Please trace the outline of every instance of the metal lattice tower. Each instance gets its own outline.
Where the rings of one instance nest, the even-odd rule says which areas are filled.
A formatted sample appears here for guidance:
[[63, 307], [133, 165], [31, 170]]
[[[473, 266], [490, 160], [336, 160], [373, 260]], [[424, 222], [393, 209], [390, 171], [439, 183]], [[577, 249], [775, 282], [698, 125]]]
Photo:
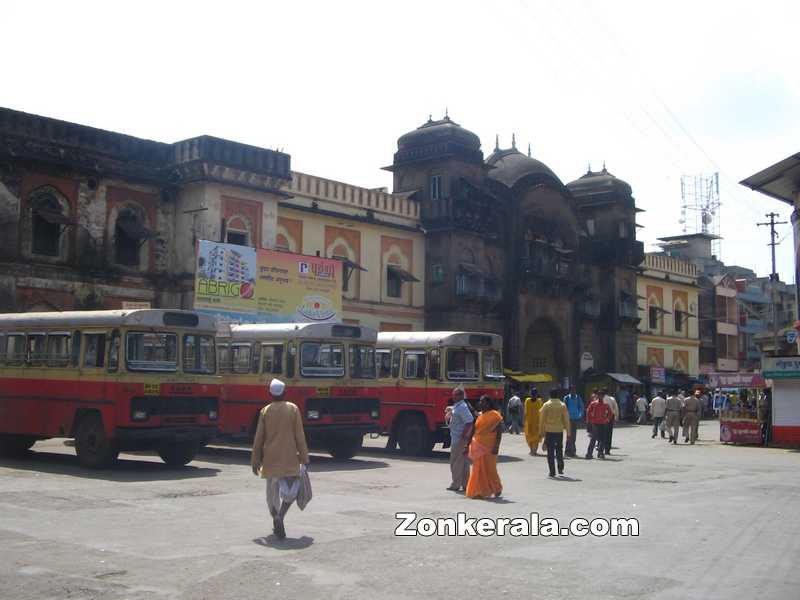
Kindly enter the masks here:
[[682, 175], [681, 180], [682, 203], [680, 223], [683, 227], [683, 233], [705, 233], [713, 235], [717, 238], [712, 241], [712, 252], [721, 261], [720, 226], [720, 211], [719, 178], [718, 173], [699, 175]]

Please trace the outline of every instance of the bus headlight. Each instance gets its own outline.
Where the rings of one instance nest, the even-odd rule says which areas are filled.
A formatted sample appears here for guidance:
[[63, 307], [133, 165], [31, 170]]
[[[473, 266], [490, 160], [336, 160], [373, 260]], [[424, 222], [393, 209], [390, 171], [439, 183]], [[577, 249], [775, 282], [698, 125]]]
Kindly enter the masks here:
[[210, 420], [215, 420], [218, 418], [218, 414], [216, 410], [210, 410], [208, 414], [209, 421]]
[[379, 418], [379, 410], [377, 409], [373, 409], [370, 414], [372, 419], [373, 418], [375, 419]]
[[132, 420], [137, 421], [143, 421], [147, 420], [148, 416], [147, 411], [142, 409], [135, 409], [132, 413]]
[[308, 410], [307, 413], [307, 418], [311, 420], [315, 420], [320, 418], [320, 414], [318, 410]]

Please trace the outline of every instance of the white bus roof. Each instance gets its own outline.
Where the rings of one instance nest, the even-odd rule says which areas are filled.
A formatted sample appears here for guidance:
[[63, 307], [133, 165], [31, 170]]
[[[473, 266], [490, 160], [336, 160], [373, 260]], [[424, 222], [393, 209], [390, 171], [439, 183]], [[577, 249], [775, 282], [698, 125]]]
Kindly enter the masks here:
[[358, 325], [347, 325], [331, 323], [286, 323], [282, 324], [242, 324], [230, 326], [230, 338], [235, 339], [243, 339], [266, 340], [294, 338], [310, 338], [321, 339], [328, 338], [341, 339], [345, 338], [374, 343], [377, 339], [377, 331], [369, 327]]
[[496, 349], [502, 349], [502, 336], [496, 334], [477, 332], [425, 331], [423, 332], [382, 332], [378, 334], [378, 345], [385, 344], [391, 346], [416, 347], [449, 346], [457, 346], [461, 347], [474, 346], [490, 347]]
[[213, 317], [191, 311], [158, 309], [135, 309], [130, 310], [65, 311], [57, 312], [0, 313], [0, 329], [52, 328], [69, 329], [77, 327], [129, 327], [133, 326], [150, 327], [183, 327], [211, 331], [217, 328]]

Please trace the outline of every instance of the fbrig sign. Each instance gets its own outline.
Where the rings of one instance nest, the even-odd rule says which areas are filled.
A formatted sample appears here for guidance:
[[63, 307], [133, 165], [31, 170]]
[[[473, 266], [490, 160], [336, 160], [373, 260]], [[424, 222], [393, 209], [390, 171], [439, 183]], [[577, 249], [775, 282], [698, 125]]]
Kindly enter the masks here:
[[221, 322], [274, 323], [297, 322], [341, 322], [342, 300], [342, 264], [335, 260], [202, 240], [197, 243], [194, 308], [213, 315]]

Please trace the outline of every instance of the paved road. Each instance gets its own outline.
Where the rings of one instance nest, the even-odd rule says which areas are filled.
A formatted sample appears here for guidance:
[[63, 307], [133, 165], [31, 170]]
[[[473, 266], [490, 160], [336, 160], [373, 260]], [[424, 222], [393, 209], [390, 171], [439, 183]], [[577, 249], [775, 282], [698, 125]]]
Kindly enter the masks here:
[[[78, 466], [72, 450], [58, 440], [39, 443], [24, 460], [0, 459], [0, 598], [103, 598], [263, 599], [268, 598], [592, 598], [723, 599], [738, 598], [800, 598], [800, 518], [798, 514], [800, 453], [784, 450], [725, 446], [709, 441], [673, 448], [636, 426], [615, 430], [616, 453], [607, 461], [569, 460], [566, 480], [547, 480], [544, 457], [528, 457], [522, 436], [505, 436], [499, 470], [506, 489], [503, 501], [471, 500], [444, 490], [449, 481], [445, 453], [424, 459], [409, 459], [382, 451], [378, 442], [357, 460], [340, 462], [315, 454], [311, 465], [315, 497], [304, 513], [293, 508], [287, 519], [288, 540], [280, 542], [271, 537], [264, 501], [263, 482], [251, 476], [246, 449], [211, 447], [189, 467], [171, 470], [149, 455], [124, 455], [116, 470], [92, 472]], [[640, 522], [640, 537], [489, 537], [394, 537], [395, 512], [410, 510], [431, 518], [466, 511], [470, 516], [523, 517], [533, 511], [565, 521], [575, 517], [637, 517]], [[701, 427], [701, 436], [711, 440], [717, 431], [713, 422]]]

